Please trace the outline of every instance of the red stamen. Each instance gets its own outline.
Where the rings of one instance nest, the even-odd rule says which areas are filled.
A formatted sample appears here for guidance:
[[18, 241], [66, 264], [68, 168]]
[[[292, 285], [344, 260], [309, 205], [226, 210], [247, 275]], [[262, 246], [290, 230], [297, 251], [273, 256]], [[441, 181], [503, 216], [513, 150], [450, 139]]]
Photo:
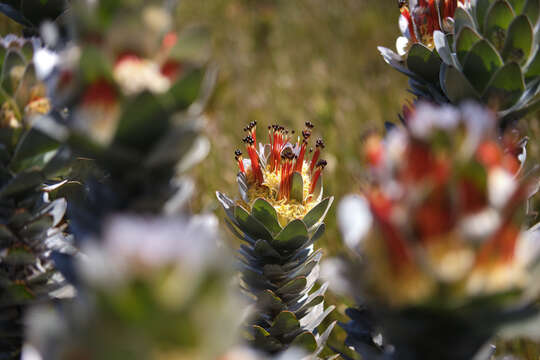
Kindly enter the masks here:
[[497, 258], [504, 262], [510, 261], [514, 258], [516, 243], [520, 232], [518, 228], [508, 220], [494, 235], [489, 241], [485, 243], [479, 251], [477, 256], [476, 263], [480, 265], [488, 263], [492, 260], [496, 260]]
[[103, 78], [98, 80], [89, 86], [86, 90], [83, 96], [82, 100], [82, 104], [85, 105], [101, 104], [107, 106], [111, 106], [117, 103], [117, 94], [115, 88], [105, 79]]
[[134, 61], [136, 62], [141, 61], [140, 57], [136, 54], [135, 53], [126, 51], [118, 55], [116, 59], [115, 66], [117, 66], [121, 63], [125, 61]]
[[237, 160], [240, 172], [244, 173], [245, 175], [245, 170], [243, 162], [242, 152], [241, 151], [237, 149], [235, 152], [235, 159]]
[[312, 158], [312, 160], [310, 166], [310, 172], [313, 172], [313, 170], [315, 166], [316, 165], [320, 155], [321, 148], [324, 148], [324, 143], [321, 138], [316, 141], [316, 150]]
[[314, 191], [317, 183], [318, 181], [322, 170], [319, 167], [315, 172], [312, 178], [312, 181], [310, 190], [309, 194], [313, 194]]
[[312, 175], [312, 180], [309, 194], [313, 194], [314, 191], [322, 171], [327, 164], [328, 163], [324, 160], [321, 160], [317, 163], [317, 167], [315, 172], [313, 176]]
[[428, 30], [430, 34], [433, 34], [433, 32], [440, 29], [439, 19], [437, 7], [435, 3], [435, 0], [429, 0], [429, 9], [430, 15], [428, 18]]
[[313, 170], [318, 159], [320, 154], [320, 149], [317, 147], [315, 152], [312, 158], [312, 160], [310, 166], [310, 172], [313, 172]]
[[286, 173], [285, 180], [285, 197], [288, 201], [290, 198], [291, 178], [292, 171], [291, 173], [292, 165], [292, 161], [289, 159], [287, 159]]
[[411, 262], [411, 257], [405, 241], [402, 237], [400, 233], [391, 222], [390, 218], [392, 207], [391, 202], [378, 192], [373, 193], [368, 196], [370, 207], [376, 221], [379, 223], [382, 234], [388, 250], [392, 267], [397, 273], [401, 266]]
[[417, 43], [418, 41], [416, 36], [412, 19], [408, 8], [403, 6], [400, 10], [401, 13], [407, 21], [408, 25], [409, 34], [412, 41], [412, 42]]
[[255, 178], [258, 184], [260, 185], [262, 184], [264, 180], [263, 179], [262, 172], [260, 168], [258, 156], [253, 146], [254, 145], [248, 144], [247, 149], [248, 153], [250, 157], [252, 170]]
[[[449, 17], [453, 18], [456, 10], [458, 1], [456, 0], [445, 0], [444, 5], [443, 16], [443, 20], [448, 17]], [[464, 3], [464, 0], [460, 0], [461, 3]]]
[[181, 63], [177, 61], [172, 60], [168, 60], [162, 65], [160, 70], [162, 74], [170, 80], [173, 81], [178, 78], [178, 77], [181, 73], [183, 69], [183, 67]]
[[253, 138], [254, 143], [253, 146], [254, 146], [256, 150], [257, 149], [257, 145], [256, 130], [256, 126], [253, 126], [252, 131], [251, 129], [251, 134]]
[[478, 161], [488, 168], [492, 168], [501, 164], [503, 155], [501, 150], [497, 143], [493, 141], [486, 141], [479, 146], [476, 153], [476, 157]]
[[243, 165], [243, 160], [240, 156], [240, 158], [238, 158], [238, 163], [240, 172], [244, 173], [245, 175], [244, 163]]
[[167, 51], [171, 49], [177, 42], [178, 38], [177, 34], [174, 32], [168, 32], [164, 37], [162, 41], [162, 47]]
[[295, 171], [302, 173], [303, 162], [307, 146], [307, 142], [304, 141], [302, 144], [299, 155], [296, 161]]

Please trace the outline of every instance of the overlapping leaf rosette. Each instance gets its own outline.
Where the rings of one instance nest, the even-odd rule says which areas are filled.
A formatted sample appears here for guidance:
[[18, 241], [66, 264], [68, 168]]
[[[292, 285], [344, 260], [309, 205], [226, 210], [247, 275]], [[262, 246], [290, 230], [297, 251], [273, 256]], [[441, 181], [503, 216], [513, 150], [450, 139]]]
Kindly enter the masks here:
[[309, 121], [299, 137], [277, 124], [268, 128], [269, 144], [257, 143], [256, 123], [252, 122], [244, 130], [248, 133], [244, 141], [247, 153], [245, 159], [240, 150], [236, 150], [235, 155], [239, 167], [238, 180], [240, 199], [236, 201], [217, 191], [217, 196], [224, 208], [227, 216], [226, 221], [232, 233], [244, 242], [239, 249], [239, 264], [241, 268], [241, 289], [254, 303], [254, 309], [248, 320], [248, 339], [255, 348], [270, 353], [278, 353], [294, 345], [302, 346], [315, 356], [322, 350], [334, 324], [319, 335], [317, 328], [334, 307], [324, 307], [324, 294], [327, 288], [326, 284], [315, 290], [322, 250], [314, 250], [314, 244], [323, 234], [325, 227], [323, 221], [334, 197], [323, 198], [322, 172], [327, 162], [319, 158], [325, 143], [320, 139], [316, 141], [315, 149], [309, 147], [309, 141], [314, 127]]
[[[60, 53], [53, 90], [55, 102], [70, 109], [62, 127], [53, 131], [58, 137], [67, 142], [78, 156], [95, 160], [97, 165], [107, 173], [108, 201], [115, 208], [146, 212], [173, 212], [182, 206], [188, 190], [193, 187], [181, 180], [179, 175], [206, 156], [210, 142], [200, 133], [204, 123], [201, 113], [212, 89], [216, 70], [208, 70], [209, 41], [206, 30], [200, 27], [186, 27], [181, 31], [175, 30], [172, 16], [174, 8], [168, 1], [103, 1], [80, 1], [72, 4], [72, 19], [76, 42]], [[102, 185], [103, 179], [97, 179], [92, 186], [90, 179], [85, 185], [90, 188]]]
[[396, 41], [397, 53], [383, 47], [378, 47], [386, 62], [409, 77], [412, 91], [417, 96], [441, 103], [450, 102], [456, 104], [464, 100], [477, 100], [497, 111], [500, 118], [509, 121], [517, 119], [538, 108], [539, 104], [540, 64], [540, 48], [538, 40], [538, 21], [540, 13], [540, 2], [536, 0], [415, 0], [399, 2], [401, 15], [399, 22], [403, 35]]
[[[364, 311], [350, 310], [353, 321], [345, 325], [349, 334], [348, 343], [360, 350], [362, 342], [369, 343], [373, 358], [407, 359], [469, 359], [504, 325], [526, 319], [539, 311], [533, 302], [540, 255], [537, 230], [526, 230], [526, 200], [537, 185], [526, 175], [521, 161], [524, 154], [512, 136], [498, 137], [495, 115], [479, 106], [469, 103], [458, 108], [447, 106], [440, 107], [424, 104], [418, 107], [409, 121], [409, 129], [395, 128], [383, 139], [374, 134], [366, 140], [365, 149], [369, 163], [369, 179], [361, 195], [351, 195], [340, 204], [339, 217], [345, 241], [361, 255], [361, 259], [350, 264], [350, 287], [374, 313], [374, 320], [362, 315]], [[383, 335], [374, 342], [369, 333], [377, 335], [377, 328]], [[393, 352], [384, 344], [390, 344], [395, 348]]]
[[212, 215], [199, 215], [191, 217], [163, 218], [119, 215], [109, 219], [105, 225], [102, 241], [88, 242], [83, 250], [86, 256], [76, 265], [82, 284], [79, 296], [73, 302], [65, 304], [58, 310], [50, 308], [37, 309], [27, 318], [30, 325], [29, 342], [25, 354], [39, 353], [42, 359], [68, 360], [73, 359], [176, 359], [213, 360], [225, 353], [234, 341], [240, 324], [236, 310], [238, 299], [231, 290], [232, 268], [225, 249], [218, 247], [218, 219]]
[[54, 199], [49, 195], [52, 190], [60, 185], [61, 176], [69, 158], [69, 154], [59, 148], [59, 144], [39, 131], [40, 121], [52, 110], [43, 85], [37, 77], [33, 59], [34, 52], [41, 46], [37, 39], [21, 39], [11, 35], [0, 39], [1, 74], [0, 79], [0, 296], [0, 359], [19, 359], [23, 332], [23, 314], [29, 305], [48, 301], [61, 296], [66, 284], [65, 280], [56, 270], [51, 258], [52, 251], [72, 252], [70, 240], [64, 232], [67, 226], [64, 220], [66, 201], [62, 199]]

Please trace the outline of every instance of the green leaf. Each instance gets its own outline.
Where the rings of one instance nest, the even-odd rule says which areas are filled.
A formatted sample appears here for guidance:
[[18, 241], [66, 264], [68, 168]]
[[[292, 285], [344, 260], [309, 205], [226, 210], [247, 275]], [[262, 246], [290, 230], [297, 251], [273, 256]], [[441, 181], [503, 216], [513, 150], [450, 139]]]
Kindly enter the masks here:
[[262, 198], [257, 198], [252, 206], [252, 211], [251, 213], [253, 217], [261, 222], [274, 236], [279, 233], [282, 229], [278, 221], [277, 213], [275, 209], [272, 205]]
[[467, 26], [471, 28], [474, 28], [474, 21], [470, 14], [467, 11], [460, 7], [458, 7], [455, 12], [454, 15], [454, 32], [455, 34], [459, 34], [463, 28], [463, 27]]
[[31, 99], [31, 93], [36, 85], [43, 87], [43, 92], [45, 93], [45, 89], [43, 84], [40, 84], [37, 78], [35, 67], [33, 63], [30, 63], [26, 68], [20, 83], [17, 89], [15, 94], [15, 98], [16, 102], [20, 109], [24, 109]]
[[4, 64], [5, 58], [7, 54], [8, 50], [4, 47], [1, 44], [0, 46], [0, 74], [2, 73], [2, 69]]
[[[9, 50], [6, 55], [4, 61], [2, 69], [1, 82], [0, 87], [5, 90], [9, 94], [14, 94], [19, 84], [21, 78], [25, 69], [26, 64], [24, 60], [18, 52], [14, 50]], [[20, 74], [16, 74], [20, 71]]]
[[302, 220], [296, 219], [287, 224], [283, 230], [276, 236], [272, 244], [277, 247], [282, 248], [280, 249], [294, 250], [298, 249], [308, 241], [308, 231], [305, 223]]
[[278, 314], [271, 327], [269, 332], [271, 336], [278, 337], [276, 336], [281, 336], [292, 333], [296, 331], [300, 331], [300, 324], [293, 313], [289, 311], [283, 311]]
[[309, 331], [305, 331], [296, 337], [291, 344], [291, 346], [297, 346], [301, 348], [306, 350], [307, 352], [312, 353], [316, 350], [317, 346], [317, 342], [314, 335], [310, 332]]
[[490, 104], [497, 104], [499, 110], [504, 110], [510, 107], [516, 103], [525, 89], [525, 85], [520, 66], [516, 62], [511, 62], [499, 69], [488, 86], [483, 97], [484, 102]]
[[277, 289], [276, 294], [281, 297], [294, 296], [295, 296], [302, 292], [305, 288], [307, 284], [307, 280], [306, 277], [302, 276], [294, 279], [288, 282], [283, 286], [281, 288]]
[[104, 54], [102, 50], [95, 46], [87, 46], [82, 49], [80, 64], [80, 68], [82, 73], [82, 77], [86, 83], [90, 84], [103, 78], [110, 79], [112, 78], [113, 65], [106, 55]]
[[8, 251], [6, 256], [3, 257], [2, 260], [3, 263], [9, 266], [25, 266], [32, 265], [36, 263], [36, 255], [30, 251], [26, 249], [21, 247], [16, 247], [18, 248], [13, 248]]
[[257, 239], [262, 239], [272, 241], [273, 237], [263, 224], [262, 224], [239, 205], [236, 205], [234, 209], [234, 214], [235, 218], [239, 225], [242, 231], [248, 233], [250, 237]]
[[44, 134], [35, 128], [32, 128], [23, 134], [17, 146], [12, 160], [10, 164], [10, 169], [15, 172], [19, 172], [29, 165], [36, 164], [33, 160], [36, 156], [42, 155], [58, 148], [59, 142]]
[[471, 27], [465, 26], [461, 30], [458, 34], [456, 44], [456, 48], [455, 50], [459, 61], [462, 65], [465, 58], [468, 53], [477, 42], [481, 40], [481, 36], [475, 32]]
[[281, 259], [281, 255], [265, 240], [260, 240], [256, 241], [254, 248], [254, 252], [257, 256], [262, 258], [268, 261], [269, 260], [277, 260]]
[[256, 305], [257, 309], [264, 312], [268, 312], [272, 315], [287, 308], [286, 304], [272, 291], [267, 289], [262, 292], [258, 294]]
[[253, 341], [256, 348], [269, 352], [276, 352], [283, 349], [284, 345], [282, 344], [276, 339], [270, 336], [270, 334], [263, 328], [255, 324], [252, 328], [254, 337]]
[[114, 139], [114, 145], [129, 147], [146, 151], [156, 144], [157, 140], [164, 134], [169, 125], [169, 115], [155, 94], [148, 92], [144, 92], [127, 101], [123, 105], [123, 111], [118, 121], [118, 125]]
[[321, 223], [317, 228], [311, 238], [308, 244], [306, 245], [310, 246], [310, 245], [315, 243], [319, 238], [321, 238], [325, 231], [325, 224], [323, 223]]
[[256, 292], [267, 288], [271, 285], [268, 280], [261, 272], [254, 268], [249, 266], [244, 263], [239, 264], [241, 271], [242, 279], [244, 283], [248, 285], [251, 290]]
[[28, 170], [20, 173], [16, 175], [13, 179], [3, 186], [0, 190], [0, 198], [3, 198], [14, 195], [32, 188], [34, 188], [39, 185], [45, 180], [41, 172], [37, 171]]
[[199, 96], [202, 84], [205, 74], [202, 69], [194, 69], [182, 77], [175, 83], [171, 87], [168, 92], [160, 96], [162, 102], [166, 108], [172, 111], [179, 111], [187, 109]]
[[525, 80], [527, 83], [536, 78], [540, 77], [540, 47], [537, 47], [535, 54], [533, 58], [529, 64], [527, 65], [525, 75]]
[[503, 64], [502, 59], [494, 47], [486, 40], [481, 40], [475, 44], [465, 58], [463, 66], [463, 72], [465, 76], [471, 84], [478, 92], [482, 93], [495, 73]]
[[533, 30], [527, 17], [523, 15], [516, 17], [510, 26], [508, 32], [502, 55], [505, 62], [514, 61], [518, 63], [524, 63], [529, 57], [533, 43]]
[[527, 15], [533, 27], [537, 24], [540, 13], [540, 0], [527, 0], [526, 4], [523, 11], [523, 14]]
[[506, 0], [509, 2], [513, 9], [516, 15], [517, 14], [521, 14], [522, 11], [526, 2], [526, 0]]
[[21, 284], [11, 283], [6, 288], [6, 295], [4, 299], [0, 301], [0, 305], [3, 305], [7, 303], [18, 304], [24, 303], [29, 300], [34, 300], [35, 296], [28, 288], [25, 284]]
[[484, 27], [484, 35], [498, 50], [502, 50], [506, 36], [506, 32], [515, 16], [515, 15], [509, 4], [504, 0], [497, 0], [490, 8], [486, 17]]
[[467, 79], [463, 74], [463, 73], [451, 66], [443, 65], [441, 73], [441, 84], [444, 92], [446, 96], [450, 99], [452, 103], [458, 103], [463, 100], [468, 99], [475, 99], [479, 98], [478, 94]]
[[295, 172], [292, 174], [291, 189], [291, 195], [290, 193], [291, 198], [301, 203], [303, 202], [303, 180], [302, 176], [300, 172]]
[[2, 224], [0, 224], [0, 246], [4, 246], [4, 244], [6, 244], [16, 239], [15, 235], [13, 233], [6, 225]]
[[322, 222], [334, 200], [334, 196], [328, 197], [321, 201], [304, 216], [303, 221], [308, 229], [311, 229], [315, 225], [320, 222]]
[[410, 49], [406, 60], [408, 69], [422, 77], [425, 80], [429, 82], [437, 82], [440, 66], [442, 61], [436, 52], [433, 52], [423, 45], [419, 43], [414, 43]]
[[72, 161], [71, 152], [67, 147], [61, 147], [52, 153], [54, 154], [51, 159], [47, 162], [43, 168], [43, 175], [45, 179], [51, 179], [56, 177], [61, 176], [67, 172], [70, 165]]
[[477, 0], [476, 11], [476, 18], [482, 32], [483, 32], [483, 25], [484, 25], [487, 13], [490, 7], [495, 0]]
[[18, 208], [12, 215], [9, 219], [7, 223], [8, 224], [10, 228], [14, 229], [23, 227], [25, 224], [32, 220], [33, 216], [28, 210], [29, 209], [22, 208]]
[[48, 215], [43, 216], [27, 225], [22, 229], [20, 230], [20, 234], [24, 237], [29, 238], [27, 239], [32, 239], [37, 237], [46, 235], [46, 232], [50, 229], [54, 222], [53, 215]]

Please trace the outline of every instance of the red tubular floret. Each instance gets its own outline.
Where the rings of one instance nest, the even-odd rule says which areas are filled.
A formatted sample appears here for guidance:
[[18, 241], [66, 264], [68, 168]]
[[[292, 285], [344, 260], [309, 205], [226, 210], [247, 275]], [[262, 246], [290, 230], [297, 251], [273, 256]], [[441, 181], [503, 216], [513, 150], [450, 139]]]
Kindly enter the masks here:
[[263, 179], [262, 172], [260, 168], [259, 163], [258, 156], [253, 146], [254, 145], [249, 144], [247, 148], [249, 156], [250, 156], [251, 164], [253, 173], [256, 180], [259, 185], [263, 183]]
[[307, 146], [307, 142], [306, 144], [305, 140], [302, 144], [299, 155], [296, 161], [295, 170], [295, 171], [300, 172], [302, 171], [303, 162]]
[[239, 171], [245, 174], [245, 170], [243, 162], [242, 152], [238, 149], [235, 152], [235, 159], [236, 159], [238, 163]]
[[419, 41], [417, 40], [415, 32], [413, 23], [409, 10], [405, 7], [401, 8], [401, 13], [407, 21], [408, 25], [409, 34], [412, 42], [414, 42], [415, 43]]
[[313, 172], [313, 170], [317, 164], [320, 154], [321, 149], [324, 148], [324, 143], [321, 138], [316, 141], [316, 150], [312, 158], [312, 160], [310, 166], [310, 172]]
[[315, 172], [312, 178], [312, 181], [309, 194], [313, 194], [314, 191], [319, 178], [321, 173], [322, 169], [318, 168]]
[[375, 219], [379, 223], [390, 257], [392, 266], [395, 271], [399, 271], [399, 268], [403, 265], [411, 262], [411, 256], [405, 241], [389, 219], [392, 204], [380, 194], [376, 192], [375, 194], [371, 194], [368, 199], [372, 213]]

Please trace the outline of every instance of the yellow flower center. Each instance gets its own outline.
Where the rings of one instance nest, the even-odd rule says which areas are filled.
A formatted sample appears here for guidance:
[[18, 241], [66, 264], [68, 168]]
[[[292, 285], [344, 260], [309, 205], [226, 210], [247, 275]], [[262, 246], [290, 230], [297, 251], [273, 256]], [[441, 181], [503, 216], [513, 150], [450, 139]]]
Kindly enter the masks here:
[[262, 198], [270, 203], [276, 210], [278, 216], [278, 220], [281, 226], [285, 226], [289, 222], [295, 219], [301, 219], [315, 206], [317, 202], [314, 198], [314, 194], [309, 194], [311, 183], [311, 174], [308, 162], [304, 161], [302, 167], [303, 189], [303, 202], [292, 199], [283, 198], [278, 200], [279, 189], [281, 180], [281, 169], [276, 172], [271, 170], [270, 165], [263, 170], [264, 182], [259, 186], [256, 182], [250, 169], [247, 170], [248, 184], [248, 196], [251, 206], [257, 198]]

